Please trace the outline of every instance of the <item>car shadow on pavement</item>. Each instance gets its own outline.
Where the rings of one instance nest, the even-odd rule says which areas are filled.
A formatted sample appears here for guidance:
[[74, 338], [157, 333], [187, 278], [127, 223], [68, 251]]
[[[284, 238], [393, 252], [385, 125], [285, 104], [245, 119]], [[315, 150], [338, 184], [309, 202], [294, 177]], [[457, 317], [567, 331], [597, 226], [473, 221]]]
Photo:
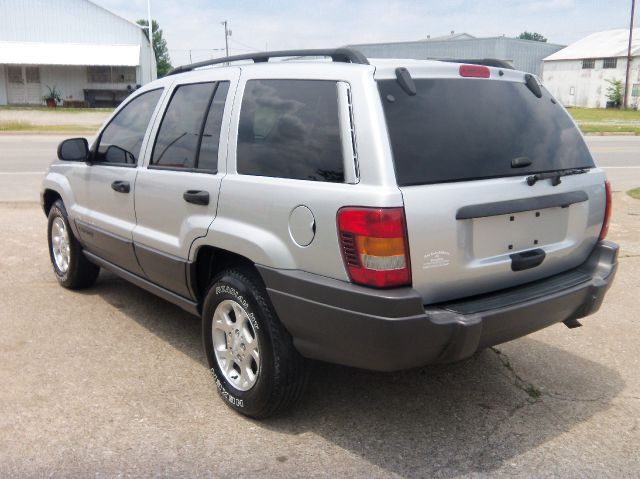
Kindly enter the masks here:
[[[316, 362], [312, 363], [309, 384], [301, 404], [287, 416], [255, 422], [256, 427], [291, 435], [313, 433], [380, 468], [383, 476], [392, 473], [410, 477], [454, 477], [462, 474], [487, 473], [512, 464], [523, 454], [535, 454], [537, 449], [600, 412], [610, 409], [611, 401], [623, 390], [624, 382], [617, 371], [567, 351], [526, 336], [506, 345], [486, 350], [462, 362], [431, 366], [395, 373], [378, 373]], [[85, 294], [97, 294], [151, 332], [202, 365], [204, 374], [208, 374], [200, 338], [200, 320], [162, 300], [107, 273], [102, 273], [98, 285]]]

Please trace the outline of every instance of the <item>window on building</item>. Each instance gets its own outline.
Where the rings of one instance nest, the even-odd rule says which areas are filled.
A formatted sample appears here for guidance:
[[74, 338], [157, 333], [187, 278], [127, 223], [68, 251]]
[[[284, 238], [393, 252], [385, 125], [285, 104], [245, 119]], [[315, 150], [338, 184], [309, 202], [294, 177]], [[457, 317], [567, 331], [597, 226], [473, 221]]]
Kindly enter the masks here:
[[99, 140], [99, 144], [95, 156], [95, 161], [108, 163], [132, 165], [136, 164], [145, 133], [154, 110], [162, 93], [162, 89], [157, 89], [136, 96], [121, 109], [104, 130]]
[[136, 83], [136, 72], [135, 67], [111, 67], [111, 83]]
[[[216, 92], [216, 82], [180, 85], [174, 92], [159, 129], [150, 164], [160, 167], [171, 168], [198, 168], [198, 154], [203, 131], [203, 123], [206, 118], [207, 138], [204, 155], [205, 159], [202, 167], [209, 170], [215, 169], [218, 157], [216, 153], [215, 160], [210, 157], [215, 141], [215, 151], [218, 152], [218, 141], [224, 106], [224, 101]], [[221, 83], [220, 94], [226, 96], [228, 83]], [[210, 104], [216, 100], [217, 104], [212, 105], [209, 116], [206, 114]], [[211, 98], [214, 94], [218, 98]]]
[[582, 62], [582, 69], [594, 69], [595, 67], [595, 59], [583, 59]]
[[24, 83], [23, 82], [22, 67], [9, 66], [8, 69], [8, 79], [9, 83], [20, 84]]
[[617, 66], [617, 58], [606, 58], [604, 59], [603, 60], [603, 68], [607, 69], [616, 68]]
[[339, 126], [337, 92], [336, 83], [332, 81], [314, 80], [252, 80], [247, 82], [243, 98], [239, 124], [237, 152], [237, 169], [240, 174], [332, 182], [344, 182], [344, 171]]
[[136, 71], [135, 67], [121, 67], [99, 66], [87, 66], [87, 81], [90, 83], [136, 83]]
[[27, 67], [25, 68], [26, 74], [26, 82], [34, 84], [35, 83], [40, 83], [40, 74], [39, 67]]
[[640, 83], [635, 83], [634, 85], [633, 83], [631, 95], [632, 97], [636, 97], [640, 96]]

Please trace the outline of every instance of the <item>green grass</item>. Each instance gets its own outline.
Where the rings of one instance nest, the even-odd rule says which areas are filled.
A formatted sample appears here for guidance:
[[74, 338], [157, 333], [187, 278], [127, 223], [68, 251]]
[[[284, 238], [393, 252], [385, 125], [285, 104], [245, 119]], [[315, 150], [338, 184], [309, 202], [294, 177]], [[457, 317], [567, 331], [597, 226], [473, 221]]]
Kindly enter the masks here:
[[94, 132], [100, 127], [96, 125], [79, 125], [73, 124], [51, 125], [36, 125], [28, 122], [20, 121], [0, 121], [0, 132], [36, 132], [49, 133], [58, 132], [62, 133], [65, 132]]
[[636, 199], [640, 200], [640, 187], [639, 187], [627, 191], [627, 194], [633, 198]]
[[592, 133], [620, 133], [640, 135], [640, 111], [630, 110], [607, 109], [593, 108], [568, 108], [568, 110], [578, 124], [583, 133], [587, 134]]
[[640, 111], [631, 110], [592, 108], [580, 108], [572, 107], [567, 109], [576, 121], [595, 122], [605, 122], [614, 121], [635, 122], [640, 123]]
[[640, 126], [636, 127], [637, 126], [615, 125], [582, 124], [578, 123], [579, 127], [584, 134], [611, 133], [618, 133], [625, 134], [640, 135]]
[[0, 111], [37, 111], [57, 113], [83, 113], [100, 112], [104, 112], [111, 113], [115, 108], [67, 108], [63, 107], [49, 108], [45, 106], [0, 106]]

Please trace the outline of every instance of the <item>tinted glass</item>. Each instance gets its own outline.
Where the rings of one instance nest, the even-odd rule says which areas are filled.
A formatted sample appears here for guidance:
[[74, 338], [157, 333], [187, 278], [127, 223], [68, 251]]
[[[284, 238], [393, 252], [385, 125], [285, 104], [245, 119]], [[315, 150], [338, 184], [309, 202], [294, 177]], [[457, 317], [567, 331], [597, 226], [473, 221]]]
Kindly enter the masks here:
[[216, 171], [217, 167], [219, 140], [225, 103], [229, 86], [229, 82], [220, 82], [215, 92], [213, 100], [209, 109], [204, 129], [197, 163], [197, 168], [207, 170]]
[[195, 168], [198, 145], [203, 121], [215, 87], [215, 83], [203, 83], [179, 86], [175, 91], [165, 114], [158, 132], [151, 160], [152, 165], [168, 167]]
[[[392, 147], [398, 185], [406, 185], [434, 183], [516, 175], [581, 167], [593, 167], [593, 160], [579, 132], [568, 115], [559, 104], [554, 104], [544, 88], [542, 98], [538, 98], [522, 83], [473, 79], [416, 79], [417, 96], [408, 96], [395, 80], [378, 81]], [[533, 162], [530, 166], [516, 169], [511, 167], [511, 160], [525, 156]]]
[[336, 82], [329, 81], [303, 80], [253, 80], [247, 82], [243, 99], [238, 133], [237, 164], [238, 172], [242, 174], [334, 182], [344, 182], [344, 173], [339, 126]]
[[[159, 89], [141, 94], [129, 102], [112, 120], [102, 133], [94, 161], [121, 164], [135, 164], [138, 158], [143, 139], [151, 117], [163, 90]], [[108, 149], [113, 145], [123, 154], [114, 154], [115, 148]]]

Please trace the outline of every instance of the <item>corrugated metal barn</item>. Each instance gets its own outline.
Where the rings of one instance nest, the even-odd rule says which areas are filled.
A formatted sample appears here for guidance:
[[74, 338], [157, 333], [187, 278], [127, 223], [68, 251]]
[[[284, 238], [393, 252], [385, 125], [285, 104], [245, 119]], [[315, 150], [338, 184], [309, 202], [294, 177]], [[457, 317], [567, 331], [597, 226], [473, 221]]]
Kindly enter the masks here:
[[[618, 29], [594, 33], [574, 43], [554, 54], [544, 60], [543, 82], [550, 92], [566, 106], [589, 107], [605, 107], [607, 103], [607, 90], [610, 84], [607, 80], [619, 80], [624, 82], [626, 72], [629, 29]], [[634, 29], [633, 36], [629, 91], [628, 99], [629, 105], [636, 108], [640, 106], [640, 29]]]
[[99, 106], [116, 104], [127, 96], [127, 92], [156, 78], [156, 66], [146, 31], [135, 23], [118, 16], [87, 0], [0, 0], [0, 104], [42, 104], [44, 95], [50, 91], [47, 87], [57, 88], [64, 104]]
[[408, 42], [349, 45], [349, 47], [359, 50], [369, 58], [401, 58], [424, 59], [473, 59], [492, 58], [507, 61], [517, 69], [540, 75], [543, 59], [564, 47], [563, 45], [504, 37], [477, 38], [465, 33], [459, 34]]

